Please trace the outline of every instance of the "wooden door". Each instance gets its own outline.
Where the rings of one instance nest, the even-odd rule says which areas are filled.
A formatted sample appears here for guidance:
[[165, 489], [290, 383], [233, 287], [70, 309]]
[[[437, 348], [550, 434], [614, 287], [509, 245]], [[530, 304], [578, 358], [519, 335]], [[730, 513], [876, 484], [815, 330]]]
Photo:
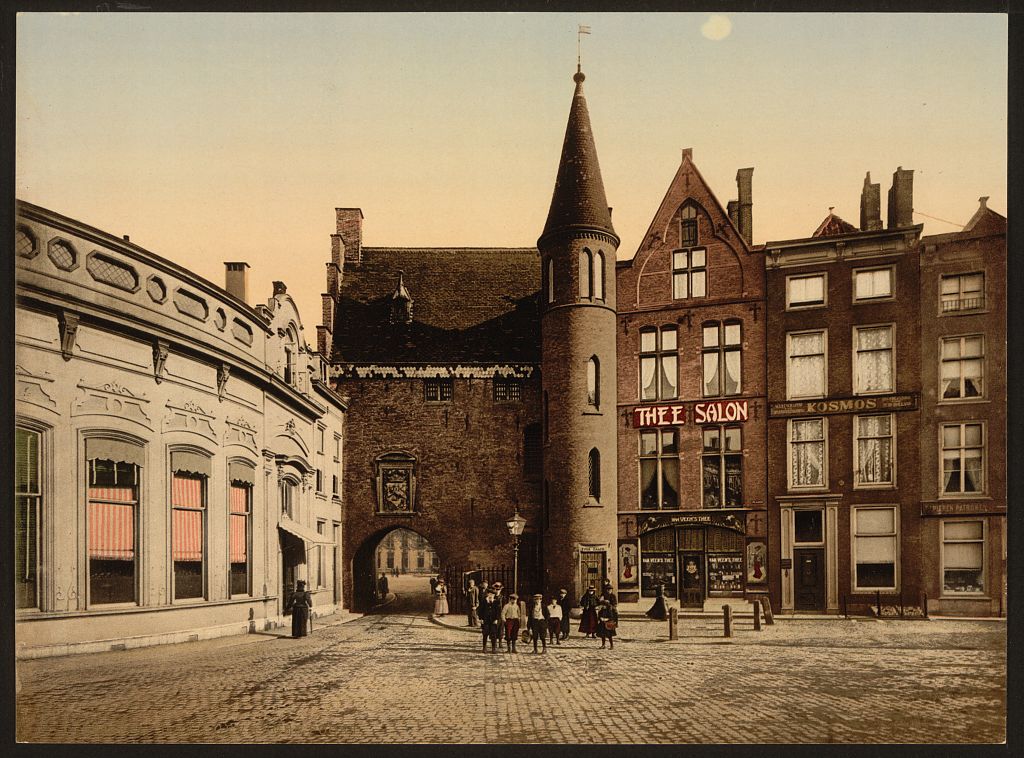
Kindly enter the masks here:
[[825, 611], [825, 581], [824, 550], [819, 549], [795, 549], [793, 554], [794, 572], [794, 588], [795, 610]]

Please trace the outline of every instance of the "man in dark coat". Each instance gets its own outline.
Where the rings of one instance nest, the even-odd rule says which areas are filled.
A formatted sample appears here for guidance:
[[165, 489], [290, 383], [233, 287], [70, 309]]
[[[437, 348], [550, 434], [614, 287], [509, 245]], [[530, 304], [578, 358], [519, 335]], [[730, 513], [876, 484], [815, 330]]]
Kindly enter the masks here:
[[488, 639], [490, 639], [492, 653], [496, 652], [499, 636], [501, 607], [495, 596], [493, 590], [489, 589], [485, 594], [484, 599], [477, 608], [477, 615], [481, 624], [483, 652], [486, 652]]
[[533, 595], [527, 611], [527, 622], [529, 625], [534, 654], [538, 652], [537, 643], [539, 637], [543, 647], [544, 652], [546, 652], [546, 635], [550, 614], [543, 602], [543, 595], [539, 593]]
[[310, 593], [305, 590], [305, 581], [298, 580], [296, 590], [291, 599], [292, 627], [292, 637], [295, 638], [306, 636], [309, 617], [312, 601]]
[[569, 635], [570, 623], [570, 611], [573, 606], [572, 600], [568, 597], [567, 589], [563, 588], [559, 590], [558, 602], [561, 607], [563, 612], [561, 624], [561, 639], [567, 639]]
[[382, 572], [378, 581], [378, 593], [381, 602], [385, 601], [389, 591], [389, 582], [384, 572]]

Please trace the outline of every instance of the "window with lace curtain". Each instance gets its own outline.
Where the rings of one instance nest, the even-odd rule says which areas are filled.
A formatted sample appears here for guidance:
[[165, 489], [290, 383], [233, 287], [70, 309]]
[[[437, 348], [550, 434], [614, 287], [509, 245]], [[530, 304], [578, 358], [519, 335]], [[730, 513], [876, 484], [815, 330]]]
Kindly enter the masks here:
[[826, 356], [827, 330], [813, 331], [787, 334], [787, 399], [816, 398], [824, 397], [826, 393]]
[[737, 322], [708, 322], [703, 325], [702, 366], [703, 370], [702, 397], [714, 397], [736, 395], [741, 393], [741, 324]]
[[853, 341], [856, 353], [854, 367], [854, 394], [884, 393], [894, 391], [894, 341], [893, 337], [894, 327], [890, 325], [885, 326], [855, 327]]
[[660, 430], [641, 430], [640, 436], [639, 462], [640, 466], [640, 508], [645, 509], [675, 509], [679, 507], [679, 465], [677, 435], [676, 429], [664, 429]]
[[940, 398], [944, 400], [964, 398], [979, 398], [984, 396], [983, 374], [984, 360], [984, 335], [969, 335], [942, 339], [941, 352], [941, 391]]
[[980, 494], [985, 491], [984, 472], [985, 447], [984, 442], [984, 425], [980, 423], [962, 423], [942, 425], [942, 494]]
[[675, 399], [678, 395], [678, 376], [677, 329], [673, 326], [659, 329], [644, 329], [640, 331], [640, 396], [642, 400]]
[[789, 485], [791, 489], [806, 488], [822, 488], [826, 486], [826, 464], [827, 460], [826, 423], [825, 418], [809, 418], [789, 420]]
[[855, 439], [855, 460], [854, 464], [855, 486], [892, 486], [894, 482], [894, 450], [893, 417], [890, 413], [885, 415], [858, 416], [854, 418]]

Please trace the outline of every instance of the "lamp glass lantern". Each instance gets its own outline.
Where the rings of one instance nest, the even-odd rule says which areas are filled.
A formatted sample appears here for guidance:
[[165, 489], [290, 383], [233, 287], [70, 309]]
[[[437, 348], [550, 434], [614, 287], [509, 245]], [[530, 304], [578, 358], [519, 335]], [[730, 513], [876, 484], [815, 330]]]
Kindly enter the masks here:
[[516, 508], [512, 517], [505, 522], [510, 534], [514, 539], [514, 558], [513, 581], [513, 592], [518, 595], [518, 561], [519, 539], [524, 530], [526, 523], [526, 519], [521, 516]]

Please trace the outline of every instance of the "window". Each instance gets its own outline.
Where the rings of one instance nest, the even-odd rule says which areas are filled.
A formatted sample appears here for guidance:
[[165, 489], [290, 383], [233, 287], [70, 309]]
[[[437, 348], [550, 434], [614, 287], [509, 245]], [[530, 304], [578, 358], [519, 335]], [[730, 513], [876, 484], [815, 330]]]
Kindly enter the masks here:
[[252, 496], [255, 479], [255, 473], [252, 467], [239, 462], [229, 462], [229, 568], [230, 596], [250, 594], [250, 582], [251, 566], [250, 547]]
[[453, 394], [453, 379], [449, 378], [435, 378], [424, 380], [425, 400], [434, 402], [451, 401]]
[[984, 393], [983, 377], [984, 361], [984, 337], [980, 335], [967, 336], [942, 339], [941, 354], [941, 362], [940, 395], [942, 399], [967, 398], [983, 397]]
[[706, 296], [706, 248], [696, 248], [691, 250], [673, 251], [673, 299], [683, 299], [701, 297]]
[[285, 383], [291, 385], [294, 381], [294, 356], [291, 347], [285, 345], [284, 350], [284, 356], [283, 377]]
[[984, 429], [982, 423], [963, 423], [942, 425], [942, 451], [943, 483], [942, 492], [946, 494], [975, 494], [984, 492]]
[[855, 437], [855, 485], [894, 485], [893, 448], [893, 418], [891, 414], [884, 415], [858, 416], [854, 419]]
[[826, 392], [826, 354], [827, 334], [825, 330], [810, 332], [787, 334], [787, 393], [788, 399], [811, 398], [824, 397]]
[[680, 247], [691, 247], [698, 244], [697, 210], [695, 206], [691, 204], [687, 204], [682, 210], [680, 216]]
[[172, 452], [172, 485], [171, 498], [172, 514], [171, 535], [174, 589], [173, 594], [174, 599], [204, 598], [204, 571], [205, 555], [204, 546], [207, 485], [210, 469], [209, 458], [188, 452]]
[[894, 271], [892, 267], [856, 270], [854, 274], [854, 300], [858, 302], [868, 300], [891, 298], [894, 293], [893, 281]]
[[282, 514], [293, 520], [295, 517], [295, 509], [297, 501], [297, 482], [291, 479], [281, 479], [280, 490]]
[[601, 471], [600, 454], [596, 447], [590, 450], [588, 458], [588, 466], [589, 496], [595, 501], [600, 501], [601, 495]]
[[600, 364], [597, 356], [592, 356], [587, 363], [587, 401], [588, 405], [595, 409], [599, 408], [600, 398]]
[[678, 373], [677, 364], [677, 331], [675, 327], [663, 327], [660, 331], [655, 329], [645, 329], [640, 331], [640, 395], [642, 400], [675, 399], [678, 395], [677, 377]]
[[797, 510], [793, 511], [794, 521], [794, 544], [822, 544], [824, 540], [823, 520], [824, 512], [820, 509], [813, 510]]
[[316, 428], [316, 441], [317, 445], [316, 452], [316, 468], [315, 477], [316, 493], [324, 493], [324, 482], [325, 464], [324, 460], [325, 444], [325, 428], [318, 426]]
[[414, 509], [416, 480], [415, 473], [415, 458], [403, 452], [394, 452], [380, 456], [376, 461], [378, 508], [379, 513], [412, 513]]
[[591, 279], [593, 284], [594, 296], [595, 299], [604, 300], [605, 296], [605, 276], [604, 257], [602, 252], [598, 251], [592, 258], [592, 264]]
[[554, 302], [554, 263], [553, 259], [549, 257], [547, 261], [546, 269], [547, 273], [547, 285], [546, 289], [547, 293], [547, 302], [550, 303]]
[[[319, 588], [325, 588], [327, 575], [325, 568], [325, 552], [323, 544], [317, 546], [317, 557], [315, 563], [317, 575], [313, 586]], [[316, 528], [317, 534], [322, 536], [325, 534], [326, 522], [322, 521], [317, 521]]]
[[825, 418], [811, 418], [807, 419], [791, 419], [789, 425], [790, 488], [820, 487], [826, 486], [825, 470], [826, 460]]
[[57, 268], [67, 271], [71, 271], [78, 266], [78, 255], [74, 248], [69, 242], [60, 239], [50, 240], [48, 248], [48, 256]]
[[980, 520], [968, 521], [944, 521], [942, 525], [942, 548], [943, 594], [980, 594], [985, 592], [984, 569], [984, 523]]
[[39, 608], [38, 586], [40, 559], [41, 478], [40, 463], [40, 451], [41, 433], [16, 426], [15, 445], [15, 474], [14, 478], [15, 502], [15, 562], [16, 608]]
[[703, 374], [702, 392], [704, 397], [712, 397], [738, 395], [741, 391], [741, 324], [737, 322], [708, 322], [703, 327], [703, 343], [702, 352]]
[[341, 458], [341, 437], [335, 434], [334, 439], [334, 451], [333, 455], [334, 473], [332, 476], [332, 495], [337, 498], [340, 494]]
[[540, 423], [524, 426], [523, 437], [523, 454], [524, 478], [528, 481], [536, 481], [541, 478], [543, 465]]
[[941, 313], [951, 313], [985, 308], [984, 273], [971, 273], [946, 276], [941, 277], [940, 293]]
[[703, 427], [702, 481], [703, 508], [733, 508], [742, 507], [742, 457], [741, 430], [737, 427]]
[[826, 279], [826, 273], [818, 273], [804, 276], [793, 276], [787, 278], [787, 308], [800, 308], [825, 305]]
[[854, 590], [896, 589], [897, 529], [896, 509], [892, 507], [855, 507], [853, 511], [854, 529]]
[[[135, 463], [135, 455], [118, 456], [116, 449], [124, 444], [114, 441], [88, 439], [86, 453], [89, 466], [88, 511], [89, 605], [136, 602], [137, 596], [136, 583], [137, 567], [137, 510], [139, 503], [139, 468]], [[117, 460], [123, 456], [131, 460]], [[106, 455], [111, 458], [99, 458]]]
[[515, 378], [511, 378], [495, 377], [493, 385], [494, 400], [497, 402], [505, 402], [520, 401], [522, 397], [522, 380]]
[[640, 435], [640, 505], [642, 509], [675, 509], [679, 507], [678, 483], [679, 479], [679, 467], [677, 437], [677, 431], [673, 429], [641, 430]]
[[38, 245], [36, 237], [29, 229], [19, 226], [16, 230], [16, 239], [15, 250], [18, 255], [27, 258], [33, 258], [38, 252]]
[[594, 281], [593, 258], [591, 252], [587, 249], [583, 249], [579, 255], [579, 290], [581, 298], [589, 298], [593, 297], [594, 289]]
[[854, 327], [855, 365], [854, 390], [855, 394], [890, 392], [894, 391], [894, 371], [893, 326], [879, 326], [877, 327]]

